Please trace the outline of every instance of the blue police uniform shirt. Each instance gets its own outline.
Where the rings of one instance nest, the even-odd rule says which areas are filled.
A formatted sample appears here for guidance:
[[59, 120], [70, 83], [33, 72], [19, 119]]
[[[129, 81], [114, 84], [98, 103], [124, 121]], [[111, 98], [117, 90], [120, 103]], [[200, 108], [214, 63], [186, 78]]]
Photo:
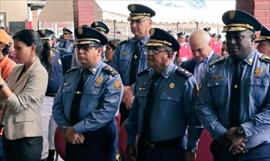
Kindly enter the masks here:
[[56, 48], [61, 52], [62, 55], [63, 53], [63, 56], [69, 55], [71, 54], [72, 56], [74, 48], [74, 44], [73, 41], [69, 40], [66, 40], [62, 39], [56, 44]]
[[[260, 53], [254, 50], [241, 64], [242, 72], [241, 78], [240, 109], [240, 121], [241, 125], [244, 129], [247, 138], [245, 142], [246, 148], [251, 148], [264, 143], [270, 143], [270, 92], [269, 88], [270, 78], [270, 61], [267, 59]], [[196, 111], [201, 122], [208, 130], [215, 139], [219, 139], [229, 128], [230, 105], [230, 101], [233, 67], [231, 58], [227, 57], [222, 59], [210, 66], [203, 80], [203, 85], [198, 94], [198, 99], [196, 105]]]
[[48, 85], [46, 93], [46, 95], [56, 95], [57, 92], [59, 88], [63, 81], [63, 73], [62, 64], [59, 51], [57, 49], [53, 48], [52, 47], [52, 52], [50, 60], [51, 68], [51, 70], [49, 72], [49, 78]]
[[[89, 131], [93, 131], [98, 129], [102, 127], [115, 118], [115, 115], [119, 107], [122, 98], [123, 92], [123, 87], [120, 76], [114, 69], [101, 61], [94, 69], [89, 69], [90, 73], [84, 85], [84, 89], [82, 95], [79, 113], [79, 120], [81, 121], [74, 125], [73, 127], [77, 133], [81, 133]], [[80, 68], [71, 68], [65, 76], [64, 81], [55, 99], [53, 107], [53, 116], [56, 122], [60, 127], [67, 126], [71, 126], [70, 121], [70, 113], [73, 97], [76, 91], [82, 69]]]
[[131, 82], [130, 78], [130, 74], [136, 74], [134, 73], [130, 73], [131, 71], [131, 67], [132, 63], [131, 62], [133, 54], [134, 51], [136, 46], [138, 45], [138, 40], [140, 44], [140, 52], [138, 69], [136, 75], [141, 72], [148, 68], [147, 61], [147, 52], [144, 50], [143, 45], [145, 45], [149, 40], [149, 36], [148, 36], [143, 39], [139, 40], [135, 38], [130, 39], [132, 40], [125, 41], [118, 46], [114, 54], [113, 59], [111, 63], [112, 67], [114, 67], [119, 73], [122, 79], [124, 85], [131, 85], [135, 82]]
[[[188, 141], [188, 147], [192, 149], [196, 147], [201, 131], [200, 124], [195, 114], [194, 107], [195, 96], [194, 95], [194, 89], [196, 89], [196, 82], [194, 76], [183, 68], [179, 69], [175, 64], [171, 63], [161, 74], [163, 74], [157, 83], [160, 84], [156, 87], [155, 98], [153, 105], [151, 116], [151, 124], [150, 128], [151, 132], [151, 141], [162, 141], [179, 137], [184, 137], [186, 133], [187, 126], [189, 126], [188, 129], [189, 136]], [[151, 82], [151, 78], [154, 73], [153, 69], [148, 69], [139, 74], [138, 79], [135, 86], [135, 98], [134, 103], [129, 116], [127, 125], [128, 139], [128, 144], [135, 144], [135, 139], [137, 134], [141, 134], [143, 123], [143, 115], [145, 108], [147, 100], [147, 94], [148, 94]]]

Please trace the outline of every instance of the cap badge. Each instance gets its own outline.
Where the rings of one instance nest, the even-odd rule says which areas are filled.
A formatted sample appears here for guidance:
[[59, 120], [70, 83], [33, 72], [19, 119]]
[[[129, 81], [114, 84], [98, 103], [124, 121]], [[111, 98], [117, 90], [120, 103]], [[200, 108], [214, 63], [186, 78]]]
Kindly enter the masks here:
[[81, 27], [78, 28], [78, 33], [81, 35], [83, 32], [83, 28]]

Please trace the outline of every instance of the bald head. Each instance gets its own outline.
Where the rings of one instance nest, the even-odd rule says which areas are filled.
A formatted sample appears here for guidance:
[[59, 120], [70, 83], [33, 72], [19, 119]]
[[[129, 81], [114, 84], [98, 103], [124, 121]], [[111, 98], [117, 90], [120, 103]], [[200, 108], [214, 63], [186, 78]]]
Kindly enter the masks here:
[[208, 33], [203, 30], [199, 30], [192, 32], [189, 39], [189, 43], [192, 51], [193, 56], [195, 60], [200, 62], [207, 58], [211, 51], [212, 50], [210, 44], [210, 39], [211, 39]]

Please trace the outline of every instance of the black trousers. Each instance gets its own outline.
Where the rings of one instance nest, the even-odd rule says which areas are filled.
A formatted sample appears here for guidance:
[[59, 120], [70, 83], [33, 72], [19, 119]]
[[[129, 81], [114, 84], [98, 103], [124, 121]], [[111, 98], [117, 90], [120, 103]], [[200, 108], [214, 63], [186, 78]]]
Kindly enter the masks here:
[[7, 161], [39, 161], [41, 160], [42, 146], [43, 140], [42, 136], [38, 137], [27, 137], [19, 139], [13, 140], [9, 140], [4, 137], [3, 139], [3, 143], [4, 151], [6, 158]]
[[83, 144], [71, 145], [73, 144], [67, 144], [66, 148], [66, 152], [65, 161], [115, 161], [116, 149], [115, 142], [117, 131], [116, 122], [117, 121], [113, 120], [103, 127], [95, 131], [91, 131], [83, 133], [85, 140]]

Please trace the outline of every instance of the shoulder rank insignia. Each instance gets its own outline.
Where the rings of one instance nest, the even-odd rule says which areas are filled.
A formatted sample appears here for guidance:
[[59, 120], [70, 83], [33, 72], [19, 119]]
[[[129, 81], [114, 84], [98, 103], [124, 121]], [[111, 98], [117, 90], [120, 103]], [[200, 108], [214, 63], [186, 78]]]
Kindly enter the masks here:
[[270, 60], [270, 57], [266, 55], [262, 54], [264, 55], [261, 55], [259, 59], [265, 62], [268, 62], [269, 64]]
[[118, 73], [114, 68], [108, 65], [107, 64], [104, 68], [103, 66], [104, 71], [113, 76], [117, 75]]
[[177, 70], [177, 72], [185, 76], [186, 77], [188, 77], [192, 75], [191, 73], [183, 68], [179, 67]]
[[217, 64], [221, 63], [225, 61], [227, 57], [222, 57], [214, 61], [209, 64], [209, 67], [211, 67]]
[[142, 75], [149, 72], [151, 68], [148, 68], [144, 70], [139, 73], [138, 76]]

